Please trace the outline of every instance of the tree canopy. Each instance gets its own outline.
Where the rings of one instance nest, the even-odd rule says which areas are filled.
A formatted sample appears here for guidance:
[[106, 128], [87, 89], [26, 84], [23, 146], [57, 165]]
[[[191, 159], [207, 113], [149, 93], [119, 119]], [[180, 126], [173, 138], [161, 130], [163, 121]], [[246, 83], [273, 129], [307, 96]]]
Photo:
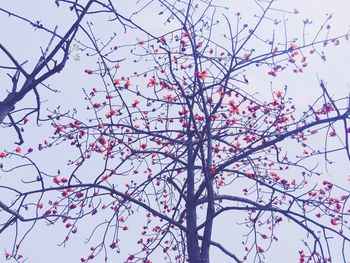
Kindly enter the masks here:
[[[4, 59], [0, 67], [1, 74], [8, 77], [0, 102], [0, 128], [15, 134], [10, 140], [18, 145], [13, 148], [0, 149], [1, 166], [0, 191], [0, 235], [10, 235], [13, 240], [5, 245], [5, 259], [24, 263], [27, 258], [22, 252], [34, 228], [41, 227], [40, 222], [59, 227], [60, 245], [68, 245], [78, 235], [84, 235], [91, 249], [74, 256], [82, 262], [184, 262], [197, 263], [222, 262], [271, 262], [280, 240], [293, 233], [296, 243], [282, 250], [301, 262], [349, 262], [349, 189], [327, 174], [333, 164], [349, 168], [350, 103], [348, 94], [333, 94], [327, 83], [327, 76], [320, 76], [313, 90], [301, 81], [310, 69], [320, 63], [327, 63], [327, 51], [348, 44], [348, 32], [333, 32], [331, 24], [333, 15], [328, 13], [321, 24], [315, 25], [310, 19], [302, 19], [297, 8], [289, 9], [278, 1], [241, 1], [242, 8], [248, 6], [251, 13], [241, 13], [235, 2], [203, 0], [178, 1], [172, 0], [131, 1], [127, 5], [108, 0], [71, 1], [57, 0], [53, 4], [66, 13], [69, 26], [51, 27], [13, 11], [0, 8], [1, 13], [9, 16], [16, 23], [23, 23], [48, 36], [49, 41], [41, 49], [37, 60], [18, 58], [11, 48], [0, 42], [1, 55]], [[56, 78], [64, 78], [70, 64], [80, 69], [82, 86], [56, 88], [49, 84]], [[294, 103], [293, 93], [307, 97], [308, 90], [319, 91], [304, 106]], [[27, 129], [35, 131], [39, 141], [26, 140]], [[55, 106], [55, 99], [60, 96], [68, 101]], [[301, 80], [297, 87], [290, 86], [294, 79]], [[300, 21], [300, 26], [289, 26], [294, 21]]]

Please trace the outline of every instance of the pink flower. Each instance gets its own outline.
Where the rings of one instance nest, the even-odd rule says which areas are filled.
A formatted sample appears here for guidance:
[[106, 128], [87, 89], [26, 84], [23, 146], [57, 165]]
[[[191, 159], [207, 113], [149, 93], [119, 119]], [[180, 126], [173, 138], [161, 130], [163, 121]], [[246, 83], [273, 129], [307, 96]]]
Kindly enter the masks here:
[[128, 79], [127, 79], [124, 85], [125, 88], [129, 88], [132, 84], [130, 80]]
[[157, 85], [158, 83], [157, 84], [156, 79], [153, 75], [153, 77], [149, 79], [149, 81], [147, 85], [149, 87], [153, 87]]
[[134, 103], [133, 101], [132, 107], [136, 107], [140, 102], [139, 100], [134, 100]]
[[93, 71], [89, 69], [85, 69], [84, 72], [90, 75], [94, 72]]

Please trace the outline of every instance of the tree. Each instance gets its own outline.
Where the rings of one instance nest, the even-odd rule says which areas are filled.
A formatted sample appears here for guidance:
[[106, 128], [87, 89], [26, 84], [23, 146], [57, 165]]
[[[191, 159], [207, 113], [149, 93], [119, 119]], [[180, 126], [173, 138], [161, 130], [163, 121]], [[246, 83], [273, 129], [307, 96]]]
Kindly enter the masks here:
[[[70, 8], [75, 11], [76, 19], [66, 32], [62, 35], [57, 32], [58, 25], [52, 30], [45, 26], [39, 21], [34, 21], [15, 13], [1, 8], [0, 11], [5, 14], [29, 25], [48, 34], [50, 38], [45, 48], [41, 47], [41, 54], [36, 63], [28, 66], [28, 69], [26, 69], [27, 60], [23, 61], [17, 58], [6, 45], [0, 44], [0, 48], [3, 58], [3, 63], [0, 67], [2, 74], [6, 74], [11, 80], [11, 86], [0, 102], [0, 123], [5, 126], [14, 128], [18, 136], [19, 140], [16, 144], [20, 145], [24, 142], [20, 125], [27, 122], [29, 116], [35, 113], [37, 114], [36, 120], [39, 125], [40, 119], [40, 110], [41, 104], [40, 89], [46, 89], [56, 92], [58, 91], [51, 89], [49, 85], [45, 84], [48, 79], [59, 72], [63, 69], [68, 58], [72, 43], [79, 28], [81, 22], [87, 13], [91, 5], [95, 1], [90, 1], [83, 5], [74, 5]], [[35, 102], [35, 106], [15, 108], [20, 102], [25, 98], [32, 93], [34, 93]], [[55, 1], [58, 6], [60, 1]]]
[[[252, 93], [249, 88], [256, 71], [262, 72], [273, 82], [291, 72], [300, 76], [307, 67], [312, 55], [326, 61], [325, 47], [338, 45], [348, 38], [347, 34], [332, 37], [329, 23], [333, 15], [328, 15], [320, 29], [312, 34], [310, 20], [303, 20], [303, 35], [297, 36], [287, 32], [287, 19], [298, 15], [298, 10], [278, 9], [276, 1], [255, 1], [256, 14], [252, 22], [244, 24], [242, 14], [212, 1], [160, 1], [138, 2], [130, 15], [124, 14], [110, 1], [90, 1], [85, 5], [68, 1], [55, 1], [72, 4], [80, 22], [84, 13], [97, 17], [101, 14], [118, 23], [120, 30], [125, 30], [125, 39], [119, 37], [119, 31], [108, 38], [92, 21], [83, 26], [79, 21], [56, 49], [65, 47], [63, 65], [69, 55], [69, 47], [78, 28], [85, 34], [84, 40], [76, 40], [80, 50], [97, 63], [86, 66], [86, 78], [100, 79], [100, 84], [88, 90], [84, 88], [86, 112], [64, 111], [62, 106], [49, 114], [47, 120], [53, 128], [52, 135], [37, 149], [48, 154], [55, 147], [64, 147], [67, 152], [77, 152], [76, 158], [68, 161], [70, 169], [59, 167], [58, 173], [46, 172], [31, 158], [32, 150], [23, 154], [18, 146], [14, 152], [4, 151], [0, 155], [6, 161], [11, 158], [22, 159], [23, 163], [10, 168], [2, 167], [3, 172], [15, 173], [27, 165], [36, 171], [20, 185], [6, 185], [0, 186], [15, 197], [8, 203], [0, 202], [5, 219], [0, 226], [0, 232], [15, 230], [16, 236], [12, 250], [7, 250], [5, 258], [21, 261], [18, 225], [30, 223], [32, 227], [40, 220], [54, 225], [62, 222], [67, 230], [62, 244], [66, 244], [90, 215], [96, 219], [89, 241], [99, 238], [87, 255], [81, 257], [81, 262], [89, 262], [102, 253], [107, 261], [115, 261], [113, 250], [118, 251], [124, 232], [138, 231], [137, 246], [127, 251], [128, 255], [118, 262], [157, 262], [164, 257], [164, 262], [210, 263], [210, 248], [215, 248], [235, 262], [271, 262], [267, 255], [278, 242], [280, 229], [296, 225], [301, 241], [293, 252], [299, 255], [299, 262], [331, 262], [336, 253], [342, 254], [334, 262], [349, 262], [349, 190], [332, 182], [332, 178], [321, 177], [322, 171], [315, 163], [324, 162], [327, 166], [332, 164], [332, 155], [340, 152], [343, 164], [350, 160], [349, 144], [350, 118], [349, 96], [339, 97], [331, 95], [324, 80], [319, 80], [320, 96], [305, 109], [299, 110], [288, 96], [288, 87], [276, 88], [271, 84], [270, 94]], [[224, 231], [225, 226], [215, 224], [224, 216], [228, 216], [231, 223], [244, 229], [244, 235], [233, 238], [234, 245], [226, 246], [214, 237], [216, 231]], [[159, 14], [160, 29], [150, 28], [137, 21], [150, 13]], [[26, 75], [21, 64], [13, 61], [16, 73], [11, 77], [15, 82], [20, 74]], [[48, 72], [58, 72], [64, 67], [56, 65]], [[86, 11], [89, 5], [99, 6], [97, 11]], [[17, 124], [11, 120], [11, 113], [7, 109], [6, 114], [15, 128]], [[42, 56], [47, 62], [53, 60], [53, 56]], [[127, 42], [130, 35], [136, 42]]]

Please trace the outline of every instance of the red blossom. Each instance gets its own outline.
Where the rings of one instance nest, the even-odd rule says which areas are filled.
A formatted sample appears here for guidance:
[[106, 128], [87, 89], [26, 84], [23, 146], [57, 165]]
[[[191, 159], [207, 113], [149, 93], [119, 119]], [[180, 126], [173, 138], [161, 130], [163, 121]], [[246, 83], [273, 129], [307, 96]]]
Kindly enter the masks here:
[[134, 100], [133, 104], [132, 102], [132, 107], [136, 107], [139, 103], [140, 105], [140, 101], [138, 100]]
[[153, 75], [153, 77], [149, 79], [149, 81], [147, 85], [149, 87], [154, 87], [158, 84], [155, 77]]
[[129, 80], [128, 78], [125, 82], [124, 87], [127, 88], [131, 87], [132, 85], [130, 78]]
[[85, 69], [84, 72], [90, 75], [93, 73], [93, 70], [87, 69]]
[[329, 134], [330, 137], [335, 137], [336, 136], [336, 132], [335, 131], [331, 131]]
[[281, 98], [283, 94], [282, 91], [279, 90], [275, 92], [275, 95], [279, 98]]
[[53, 180], [56, 184], [60, 184], [61, 180], [60, 182], [60, 179], [57, 179], [59, 178], [55, 176]]
[[144, 143], [139, 146], [143, 149], [146, 149], [147, 148], [147, 144]]
[[6, 153], [3, 151], [1, 152], [0, 153], [0, 158], [3, 159], [6, 157]]
[[258, 253], [264, 253], [265, 251], [263, 248], [259, 247], [258, 248]]

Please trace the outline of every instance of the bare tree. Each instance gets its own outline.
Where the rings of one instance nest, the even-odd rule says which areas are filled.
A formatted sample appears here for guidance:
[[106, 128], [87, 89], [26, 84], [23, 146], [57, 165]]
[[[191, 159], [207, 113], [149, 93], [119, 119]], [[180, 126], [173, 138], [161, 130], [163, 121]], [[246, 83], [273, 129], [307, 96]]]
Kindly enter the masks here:
[[[32, 21], [20, 14], [16, 14], [6, 9], [0, 8], [1, 12], [31, 26], [37, 30], [43, 30], [52, 37], [46, 47], [41, 47], [42, 54], [33, 68], [29, 69], [25, 67], [28, 60], [23, 61], [17, 58], [11, 51], [11, 47], [7, 47], [0, 43], [0, 50], [6, 58], [0, 67], [2, 74], [6, 74], [12, 79], [12, 87], [6, 87], [7, 94], [0, 102], [0, 124], [14, 128], [18, 135], [19, 139], [18, 145], [24, 143], [19, 125], [22, 122], [26, 122], [26, 118], [33, 113], [37, 113], [37, 123], [40, 119], [40, 107], [41, 103], [40, 92], [40, 87], [51, 89], [45, 83], [50, 77], [60, 72], [64, 67], [69, 56], [70, 46], [75, 37], [80, 25], [88, 11], [91, 5], [95, 1], [89, 1], [82, 6], [74, 5], [70, 8], [74, 9], [76, 16], [76, 20], [71, 26], [68, 31], [61, 35], [57, 31], [57, 26], [54, 30], [46, 27], [39, 21]], [[16, 109], [15, 107], [28, 93], [34, 93], [35, 97], [35, 107]], [[59, 6], [59, 0], [55, 3]], [[18, 118], [14, 118], [14, 115], [18, 115]], [[7, 122], [4, 120], [7, 118]]]
[[[299, 110], [288, 96], [288, 89], [271, 89], [269, 96], [249, 93], [251, 68], [256, 67], [273, 80], [288, 71], [300, 74], [307, 69], [309, 56], [319, 56], [321, 60], [327, 60], [323, 49], [327, 45], [338, 46], [349, 35], [331, 36], [329, 22], [333, 16], [329, 15], [317, 33], [309, 33], [310, 21], [304, 19], [302, 36], [289, 35], [286, 25], [288, 16], [298, 16], [298, 10], [280, 10], [274, 1], [255, 1], [256, 13], [253, 24], [244, 24], [241, 14], [211, 1], [159, 1], [139, 2], [129, 15], [120, 13], [112, 1], [90, 1], [85, 5], [73, 4], [77, 14], [77, 21], [50, 54], [46, 51], [32, 74], [28, 74], [6, 49], [2, 47], [14, 65], [14, 88], [8, 97], [16, 98], [4, 108], [2, 117], [8, 116], [15, 128], [16, 124], [10, 117], [16, 102], [53, 74], [61, 70], [67, 58], [69, 46], [78, 27], [85, 35], [87, 40], [78, 42], [81, 50], [97, 61], [85, 70], [87, 77], [100, 78], [101, 86], [84, 90], [87, 113], [53, 111], [48, 115], [54, 134], [38, 149], [47, 152], [56, 145], [71, 145], [78, 155], [75, 159], [68, 161], [72, 171], [66, 174], [45, 172], [31, 159], [29, 153], [2, 152], [2, 157], [22, 158], [24, 164], [2, 170], [11, 173], [28, 166], [34, 169], [33, 179], [23, 181], [23, 187], [6, 185], [0, 187], [16, 196], [9, 205], [0, 201], [0, 207], [7, 217], [0, 225], [0, 233], [20, 224], [28, 223], [33, 225], [41, 219], [51, 224], [63, 222], [68, 231], [62, 244], [66, 244], [89, 214], [99, 220], [89, 239], [103, 233], [88, 255], [82, 256], [81, 262], [91, 261], [100, 253], [105, 254], [105, 260], [116, 260], [108, 254], [111, 249], [119, 251], [120, 233], [138, 224], [136, 218], [143, 222], [140, 236], [123, 262], [159, 262], [159, 258], [165, 257], [164, 262], [210, 263], [210, 247], [216, 248], [235, 262], [272, 262], [265, 255], [278, 241], [279, 228], [298, 227], [301, 243], [294, 247], [300, 262], [331, 262], [336, 253], [340, 253], [335, 262], [349, 262], [349, 190], [321, 177], [322, 169], [313, 164], [322, 161], [330, 165], [333, 154], [340, 152], [344, 166], [349, 162], [350, 105], [348, 96], [337, 98], [331, 95], [324, 80], [319, 80], [320, 96], [305, 109]], [[94, 16], [105, 15], [126, 31], [125, 38], [131, 35], [138, 40], [130, 43], [123, 42], [117, 32], [105, 39], [92, 21], [83, 26], [80, 22], [92, 3], [99, 6], [98, 11], [91, 12]], [[230, 224], [238, 224], [246, 234], [232, 238], [233, 246], [227, 247], [222, 241], [213, 239], [215, 231], [224, 232], [225, 226], [216, 224], [221, 216], [232, 216]], [[151, 13], [160, 15], [160, 29], [149, 28], [138, 21]], [[13, 248], [5, 257], [18, 259], [20, 237], [16, 236]], [[16, 85], [20, 75], [26, 78], [26, 83], [17, 96]], [[54, 57], [61, 48], [65, 53], [62, 63], [55, 63]], [[45, 69], [48, 63], [54, 63], [53, 68]]]

